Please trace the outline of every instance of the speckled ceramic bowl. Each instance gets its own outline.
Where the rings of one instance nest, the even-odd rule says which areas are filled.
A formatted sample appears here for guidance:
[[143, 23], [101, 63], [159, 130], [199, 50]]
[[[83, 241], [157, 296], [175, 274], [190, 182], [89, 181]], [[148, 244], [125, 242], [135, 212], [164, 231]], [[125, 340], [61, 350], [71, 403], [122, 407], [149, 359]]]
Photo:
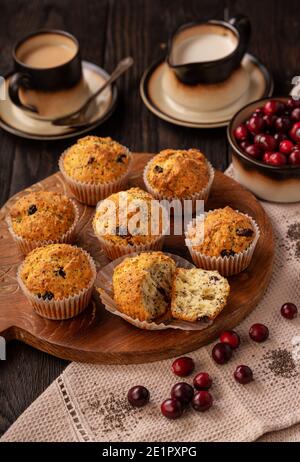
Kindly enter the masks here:
[[[288, 165], [281, 167], [276, 167], [267, 165], [260, 161], [249, 157], [240, 149], [233, 134], [237, 126], [246, 120], [255, 109], [264, 105], [270, 98], [264, 98], [251, 103], [246, 106], [236, 113], [227, 128], [227, 134], [232, 154], [232, 161], [236, 180], [260, 198], [268, 201], [285, 203], [292, 202], [300, 202], [300, 166], [294, 166]], [[286, 97], [276, 97], [275, 99], [285, 102], [289, 99]]]

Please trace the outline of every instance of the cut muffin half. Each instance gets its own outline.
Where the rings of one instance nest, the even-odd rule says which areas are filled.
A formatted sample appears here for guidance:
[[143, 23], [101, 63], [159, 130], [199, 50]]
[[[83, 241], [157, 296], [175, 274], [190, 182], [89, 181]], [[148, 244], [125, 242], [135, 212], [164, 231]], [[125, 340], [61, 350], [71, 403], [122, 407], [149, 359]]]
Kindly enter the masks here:
[[222, 277], [217, 271], [210, 271], [199, 269], [191, 269], [177, 268], [173, 279], [172, 290], [171, 311], [174, 318], [192, 322], [205, 319], [214, 320], [226, 304], [230, 290], [229, 284], [226, 278]]

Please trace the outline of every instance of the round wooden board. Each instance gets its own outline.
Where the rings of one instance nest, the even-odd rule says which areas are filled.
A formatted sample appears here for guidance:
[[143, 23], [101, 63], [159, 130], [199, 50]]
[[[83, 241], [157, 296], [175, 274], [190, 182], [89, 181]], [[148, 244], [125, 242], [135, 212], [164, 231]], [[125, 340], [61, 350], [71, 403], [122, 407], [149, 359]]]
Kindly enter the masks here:
[[[84, 313], [73, 319], [59, 322], [43, 319], [35, 313], [20, 290], [16, 281], [16, 270], [22, 259], [7, 229], [5, 218], [9, 205], [20, 193], [9, 200], [0, 211], [0, 334], [8, 340], [18, 339], [48, 353], [68, 360], [114, 364], [141, 363], [177, 356], [194, 350], [214, 340], [221, 330], [233, 328], [241, 322], [255, 307], [263, 295], [272, 273], [274, 246], [272, 228], [269, 219], [264, 210], [255, 197], [236, 182], [217, 171], [208, 203], [207, 209], [222, 207], [229, 205], [254, 217], [260, 228], [261, 234], [252, 262], [248, 269], [239, 275], [230, 278], [231, 292], [228, 304], [210, 327], [200, 331], [182, 331], [169, 329], [164, 331], [148, 331], [140, 330], [106, 311], [100, 303], [97, 296]], [[95, 209], [78, 204], [81, 212], [80, 222], [78, 226], [78, 244], [90, 252], [99, 268], [110, 262], [103, 254], [89, 224]], [[64, 192], [70, 194], [59, 172], [30, 187], [30, 191], [44, 189]], [[130, 181], [131, 186], [136, 185], [143, 186], [141, 171], [152, 154], [134, 154], [134, 165]], [[189, 258], [183, 237], [179, 236], [167, 237], [164, 250]]]

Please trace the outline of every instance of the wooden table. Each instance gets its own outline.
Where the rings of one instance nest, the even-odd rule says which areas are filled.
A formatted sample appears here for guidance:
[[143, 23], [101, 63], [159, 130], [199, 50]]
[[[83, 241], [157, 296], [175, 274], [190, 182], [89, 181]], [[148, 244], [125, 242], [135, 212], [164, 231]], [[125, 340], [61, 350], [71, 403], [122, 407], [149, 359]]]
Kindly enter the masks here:
[[[12, 65], [11, 54], [12, 44], [19, 38], [39, 28], [58, 28], [67, 30], [76, 35], [80, 42], [84, 59], [92, 61], [111, 71], [117, 62], [126, 55], [133, 55], [135, 62], [134, 68], [118, 84], [121, 94], [119, 106], [112, 118], [92, 133], [101, 136], [111, 136], [135, 151], [155, 152], [167, 147], [198, 147], [203, 150], [216, 168], [224, 170], [229, 162], [225, 129], [198, 130], [173, 126], [158, 119], [145, 108], [139, 96], [139, 81], [143, 71], [154, 59], [161, 55], [170, 31], [179, 24], [199, 18], [221, 18], [239, 13], [246, 13], [252, 22], [253, 32], [249, 50], [263, 61], [272, 72], [275, 79], [275, 94], [285, 94], [289, 91], [292, 76], [300, 74], [299, 28], [300, 24], [299, 2], [295, 0], [238, 0], [119, 0], [0, 0], [0, 32], [1, 54], [0, 75], [10, 71]], [[4, 432], [16, 419], [66, 367], [67, 362], [50, 356], [17, 342], [13, 342], [7, 346], [7, 361], [0, 361], [0, 435]], [[0, 131], [0, 206], [4, 203], [11, 195], [56, 171], [59, 155], [71, 142], [43, 142], [23, 140]]]

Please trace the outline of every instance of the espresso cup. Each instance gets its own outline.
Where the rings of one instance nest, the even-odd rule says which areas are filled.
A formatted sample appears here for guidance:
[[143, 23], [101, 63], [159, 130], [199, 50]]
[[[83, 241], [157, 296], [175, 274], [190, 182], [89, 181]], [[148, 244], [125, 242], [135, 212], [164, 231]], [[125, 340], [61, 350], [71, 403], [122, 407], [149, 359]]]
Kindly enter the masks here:
[[53, 92], [70, 89], [80, 82], [82, 75], [82, 68], [79, 44], [76, 38], [72, 35], [64, 31], [51, 29], [43, 29], [29, 35], [18, 42], [13, 49], [13, 56], [15, 71], [10, 80], [9, 85], [9, 96], [13, 103], [20, 108], [35, 114], [39, 112], [35, 105], [27, 104], [20, 99], [20, 90], [33, 90], [39, 92]]
[[229, 78], [233, 71], [239, 67], [241, 61], [247, 50], [251, 34], [251, 26], [248, 18], [242, 15], [231, 18], [229, 21], [216, 20], [212, 20], [205, 22], [196, 22], [185, 24], [179, 27], [171, 37], [168, 48], [167, 63], [181, 82], [190, 85], [201, 83], [212, 84], [222, 82]]

